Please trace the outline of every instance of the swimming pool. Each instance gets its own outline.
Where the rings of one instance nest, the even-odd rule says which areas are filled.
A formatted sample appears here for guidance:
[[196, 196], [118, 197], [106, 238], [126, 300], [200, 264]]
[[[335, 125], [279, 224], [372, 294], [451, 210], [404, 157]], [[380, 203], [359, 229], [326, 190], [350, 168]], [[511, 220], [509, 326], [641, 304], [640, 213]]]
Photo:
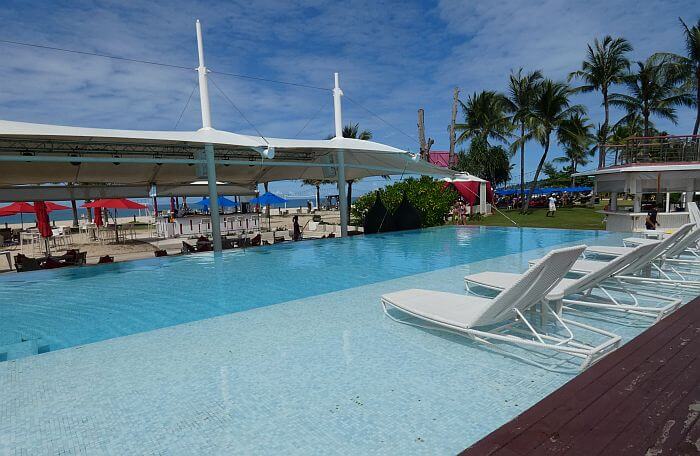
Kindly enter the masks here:
[[[0, 454], [329, 454], [455, 454], [523, 411], [573, 377], [575, 372], [554, 372], [535, 367], [459, 337], [398, 324], [385, 317], [378, 300], [382, 294], [413, 287], [462, 293], [464, 275], [486, 270], [523, 271], [529, 261], [562, 244], [620, 244], [621, 234], [585, 231], [446, 227], [413, 232], [315, 241], [214, 254], [140, 261], [99, 267], [8, 275], [0, 279], [2, 311], [0, 335], [7, 344], [26, 333], [51, 345], [48, 353], [0, 362]], [[619, 325], [596, 321], [596, 325], [619, 333], [626, 341], [643, 330], [647, 323]]]
[[280, 245], [225, 252], [221, 255], [207, 254], [126, 262], [102, 266], [53, 270], [0, 277], [0, 358], [5, 345], [5, 359], [21, 356], [35, 350], [41, 353], [155, 329], [341, 290], [453, 266], [564, 243], [591, 241], [602, 234], [592, 231], [441, 227], [427, 230]]

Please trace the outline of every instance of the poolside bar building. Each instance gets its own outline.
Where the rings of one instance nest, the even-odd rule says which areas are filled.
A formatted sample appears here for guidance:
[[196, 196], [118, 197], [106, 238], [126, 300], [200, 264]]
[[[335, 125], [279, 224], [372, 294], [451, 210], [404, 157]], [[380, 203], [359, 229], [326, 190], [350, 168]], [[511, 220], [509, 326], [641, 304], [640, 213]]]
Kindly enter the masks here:
[[[610, 204], [603, 212], [606, 217], [606, 228], [611, 231], [631, 232], [644, 230], [646, 218], [651, 201], [645, 205], [645, 196], [655, 195], [653, 205], [659, 210], [658, 217], [661, 229], [676, 228], [688, 222], [687, 202], [692, 201], [696, 192], [700, 190], [700, 136], [661, 136], [651, 137], [630, 138], [622, 144], [610, 144], [605, 146], [606, 158], [603, 166], [591, 172], [578, 173], [583, 176], [592, 176], [595, 182], [594, 187], [597, 194], [610, 193]], [[618, 196], [623, 193], [632, 198], [632, 208], [627, 210], [618, 207]]]

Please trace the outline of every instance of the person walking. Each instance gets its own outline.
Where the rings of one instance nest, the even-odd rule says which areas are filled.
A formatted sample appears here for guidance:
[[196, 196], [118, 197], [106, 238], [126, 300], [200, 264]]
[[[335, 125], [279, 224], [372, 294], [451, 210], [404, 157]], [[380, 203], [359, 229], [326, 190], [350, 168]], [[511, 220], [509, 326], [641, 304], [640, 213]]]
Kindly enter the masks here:
[[556, 210], [556, 202], [557, 202], [555, 197], [553, 193], [549, 198], [548, 201], [549, 201], [548, 206], [548, 211], [546, 215], [548, 217], [554, 217]]

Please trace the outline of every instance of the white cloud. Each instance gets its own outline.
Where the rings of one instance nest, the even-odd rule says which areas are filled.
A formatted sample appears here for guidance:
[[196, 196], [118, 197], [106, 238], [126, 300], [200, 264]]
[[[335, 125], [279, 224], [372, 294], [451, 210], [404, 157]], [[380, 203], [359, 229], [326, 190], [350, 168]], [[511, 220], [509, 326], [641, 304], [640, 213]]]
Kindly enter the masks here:
[[[1, 10], [2, 38], [196, 67], [194, 19], [203, 20], [207, 64], [211, 69], [331, 87], [333, 71], [340, 71], [343, 91], [410, 135], [415, 137], [416, 109], [425, 107], [428, 135], [436, 139], [436, 148], [446, 148], [452, 86], [458, 85], [465, 94], [484, 89], [504, 89], [508, 72], [519, 67], [543, 69], [550, 77], [561, 78], [578, 66], [592, 37], [608, 34], [626, 36], [635, 46], [634, 58], [643, 58], [656, 50], [682, 51], [677, 16], [693, 10], [693, 1], [606, 2], [598, 0], [583, 3], [553, 0], [488, 2], [444, 0], [428, 5], [418, 2], [330, 1], [180, 1], [123, 2], [117, 1], [33, 2], [5, 1]], [[0, 44], [4, 58], [0, 73], [0, 118], [103, 127], [171, 129], [197, 80], [194, 72]], [[326, 92], [213, 75], [213, 79], [266, 136], [293, 136], [312, 118], [301, 137], [322, 137], [332, 131], [332, 100]], [[416, 142], [345, 99], [343, 117], [373, 131], [376, 139], [415, 151]], [[211, 85], [214, 126], [249, 133], [255, 132]], [[199, 127], [199, 101], [196, 91], [178, 127], [191, 129]], [[579, 98], [589, 106], [593, 120], [600, 120], [599, 97], [593, 94]], [[670, 131], [687, 131], [693, 123], [691, 111], [683, 110], [678, 127]]]

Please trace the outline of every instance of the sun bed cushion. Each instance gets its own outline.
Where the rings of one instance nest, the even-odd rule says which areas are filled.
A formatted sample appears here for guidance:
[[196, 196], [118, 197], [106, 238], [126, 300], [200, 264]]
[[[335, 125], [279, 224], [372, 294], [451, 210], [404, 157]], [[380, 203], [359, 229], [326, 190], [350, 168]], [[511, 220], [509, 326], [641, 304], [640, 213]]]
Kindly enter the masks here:
[[411, 314], [419, 316], [425, 319], [434, 321], [464, 329], [472, 327], [474, 323], [494, 302], [490, 299], [446, 292], [417, 289], [409, 289], [383, 295], [382, 299], [393, 306]]
[[622, 241], [626, 244], [643, 245], [657, 243], [660, 241], [658, 239], [648, 238], [632, 237], [628, 237], [630, 238], [626, 238]]
[[633, 250], [633, 247], [611, 246], [589, 246], [585, 252], [588, 253], [601, 254], [613, 256], [618, 256], [626, 254]]
[[[468, 282], [488, 287], [504, 289], [513, 285], [516, 281], [522, 277], [523, 274], [502, 272], [483, 272], [464, 277]], [[552, 300], [560, 299], [564, 296], [568, 288], [578, 281], [575, 279], [563, 278], [547, 295], [547, 299]]]

